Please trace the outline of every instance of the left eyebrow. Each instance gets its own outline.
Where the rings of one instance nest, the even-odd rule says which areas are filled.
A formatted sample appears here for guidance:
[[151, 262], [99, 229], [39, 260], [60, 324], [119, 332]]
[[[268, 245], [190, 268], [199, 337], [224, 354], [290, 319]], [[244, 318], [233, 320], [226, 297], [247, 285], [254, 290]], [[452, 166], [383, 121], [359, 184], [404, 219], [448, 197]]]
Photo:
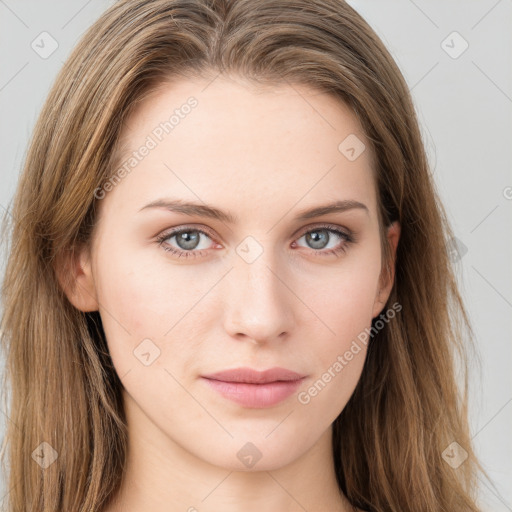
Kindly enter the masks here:
[[369, 216], [369, 210], [366, 205], [358, 201], [348, 199], [350, 200], [341, 200], [322, 206], [300, 211], [296, 219], [301, 220], [306, 220], [331, 213], [342, 212], [354, 209], [362, 209]]
[[[238, 218], [231, 213], [210, 205], [171, 199], [158, 199], [142, 207], [139, 211], [152, 208], [163, 208], [173, 212], [179, 213], [190, 216], [196, 216], [212, 218], [231, 224], [237, 224]], [[348, 199], [336, 201], [332, 203], [315, 207], [300, 211], [296, 218], [300, 221], [306, 220], [331, 213], [342, 212], [355, 209], [361, 209], [369, 215], [369, 210], [366, 205], [358, 201]]]

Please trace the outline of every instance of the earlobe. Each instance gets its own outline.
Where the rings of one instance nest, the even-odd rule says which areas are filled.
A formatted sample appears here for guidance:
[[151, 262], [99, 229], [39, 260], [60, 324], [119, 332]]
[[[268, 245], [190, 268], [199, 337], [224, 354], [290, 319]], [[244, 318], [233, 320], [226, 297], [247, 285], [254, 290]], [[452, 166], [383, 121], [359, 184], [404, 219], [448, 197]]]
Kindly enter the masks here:
[[86, 312], [98, 311], [98, 304], [96, 290], [92, 270], [91, 258], [87, 246], [82, 248], [69, 250], [58, 258], [55, 271], [60, 285], [71, 304], [81, 311]]
[[374, 303], [372, 318], [374, 318], [380, 314], [389, 297], [394, 283], [395, 271], [396, 253], [401, 230], [399, 222], [395, 220], [387, 229], [387, 241], [389, 245], [391, 253], [391, 260], [381, 274], [379, 281], [379, 286]]

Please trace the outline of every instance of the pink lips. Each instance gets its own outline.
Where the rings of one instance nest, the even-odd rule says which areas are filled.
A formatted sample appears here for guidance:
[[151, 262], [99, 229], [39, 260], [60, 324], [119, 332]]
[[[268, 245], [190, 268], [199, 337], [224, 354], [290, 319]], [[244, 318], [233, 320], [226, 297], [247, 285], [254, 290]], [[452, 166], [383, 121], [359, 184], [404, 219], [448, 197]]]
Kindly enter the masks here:
[[223, 396], [243, 406], [251, 408], [261, 408], [273, 406], [281, 402], [295, 392], [302, 382], [305, 376], [286, 369], [277, 367], [261, 372], [246, 367], [223, 371], [208, 375], [201, 376], [212, 388]]

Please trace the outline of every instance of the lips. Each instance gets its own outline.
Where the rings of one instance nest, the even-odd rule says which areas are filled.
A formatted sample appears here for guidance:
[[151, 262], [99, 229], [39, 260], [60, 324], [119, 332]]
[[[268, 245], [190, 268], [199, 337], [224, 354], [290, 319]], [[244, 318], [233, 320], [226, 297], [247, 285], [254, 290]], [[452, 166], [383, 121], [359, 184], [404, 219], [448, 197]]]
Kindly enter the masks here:
[[213, 374], [203, 376], [203, 377], [214, 380], [218, 380], [226, 382], [236, 382], [243, 383], [262, 384], [279, 381], [293, 381], [303, 378], [304, 376], [296, 372], [282, 368], [276, 367], [263, 371], [259, 371], [244, 367], [230, 370], [221, 371]]
[[296, 391], [306, 376], [293, 371], [282, 368], [276, 367], [263, 371], [259, 371], [249, 368], [237, 368], [202, 376], [203, 380], [214, 390], [226, 398], [247, 408], [261, 408], [273, 406], [283, 401]]

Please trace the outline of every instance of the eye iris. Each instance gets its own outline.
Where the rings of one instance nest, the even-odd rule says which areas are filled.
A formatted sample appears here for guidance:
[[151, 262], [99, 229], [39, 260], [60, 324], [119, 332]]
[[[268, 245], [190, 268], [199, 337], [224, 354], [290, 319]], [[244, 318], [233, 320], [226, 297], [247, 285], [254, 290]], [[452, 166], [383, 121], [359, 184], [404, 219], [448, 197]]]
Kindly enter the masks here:
[[[313, 248], [318, 249], [322, 249], [328, 241], [328, 234], [327, 230], [320, 230], [322, 229], [310, 232], [306, 234], [306, 238], [307, 242], [313, 244]], [[324, 245], [321, 244], [324, 243]]]
[[182, 232], [176, 235], [176, 240], [181, 249], [188, 250], [196, 248], [199, 242], [200, 236], [200, 232], [190, 231]]

